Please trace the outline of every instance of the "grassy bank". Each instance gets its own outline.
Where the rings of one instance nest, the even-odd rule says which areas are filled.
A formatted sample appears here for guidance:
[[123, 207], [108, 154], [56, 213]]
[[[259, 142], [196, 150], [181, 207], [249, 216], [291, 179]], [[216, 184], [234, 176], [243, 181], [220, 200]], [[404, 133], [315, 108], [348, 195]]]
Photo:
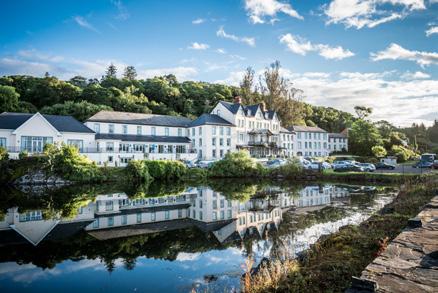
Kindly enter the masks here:
[[350, 286], [352, 276], [359, 276], [363, 269], [386, 247], [387, 243], [398, 235], [407, 224], [408, 219], [417, 215], [424, 205], [435, 195], [438, 186], [437, 179], [430, 179], [421, 183], [412, 181], [404, 186], [394, 201], [383, 208], [378, 214], [374, 215], [359, 226], [348, 226], [343, 228], [337, 233], [330, 235], [319, 241], [298, 261], [273, 262], [262, 268], [260, 273], [253, 277], [247, 276], [244, 281], [246, 292], [343, 292]]

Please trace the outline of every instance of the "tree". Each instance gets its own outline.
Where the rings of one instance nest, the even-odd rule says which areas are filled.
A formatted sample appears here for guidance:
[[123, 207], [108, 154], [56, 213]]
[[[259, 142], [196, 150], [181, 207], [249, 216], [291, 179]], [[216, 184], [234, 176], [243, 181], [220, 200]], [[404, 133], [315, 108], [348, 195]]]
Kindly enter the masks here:
[[359, 119], [364, 119], [369, 116], [372, 112], [372, 108], [367, 107], [363, 106], [355, 106], [354, 109]]
[[385, 157], [387, 155], [387, 151], [386, 150], [383, 146], [377, 145], [378, 146], [373, 146], [372, 148], [372, 152], [375, 157], [380, 158]]
[[116, 66], [112, 63], [111, 62], [107, 69], [105, 75], [105, 77], [106, 79], [111, 78], [117, 78], [117, 70]]
[[126, 79], [131, 80], [131, 81], [136, 79], [137, 75], [137, 74], [136, 70], [134, 66], [127, 66], [125, 69], [123, 76]]
[[0, 85], [0, 112], [14, 111], [17, 110], [19, 103], [19, 96], [20, 96], [16, 91], [14, 87], [10, 86], [6, 86]]
[[87, 80], [85, 77], [79, 76], [75, 76], [69, 80], [70, 83], [78, 87], [83, 89], [84, 88], [88, 85]]
[[280, 70], [281, 67], [279, 61], [274, 61], [265, 71], [262, 78], [260, 78], [260, 87], [264, 102], [267, 104], [268, 109], [276, 111], [280, 117], [282, 124], [286, 127], [295, 124], [304, 124], [304, 104], [300, 101], [303, 91], [293, 87], [290, 81], [282, 76]]
[[257, 103], [261, 101], [261, 99], [257, 92], [253, 90], [255, 86], [254, 84], [254, 80], [255, 72], [252, 68], [253, 67], [248, 67], [245, 72], [242, 80], [240, 83], [240, 88], [239, 93], [242, 98], [243, 103], [248, 105], [249, 104], [253, 104]]
[[349, 149], [354, 155], [369, 156], [373, 155], [372, 147], [382, 145], [382, 139], [380, 134], [376, 127], [370, 122], [365, 120], [359, 119], [353, 123], [351, 128], [349, 130]]
[[80, 121], [84, 121], [98, 112], [103, 110], [110, 111], [114, 110], [110, 107], [105, 105], [98, 105], [90, 103], [86, 101], [76, 102], [68, 101], [62, 104], [56, 104], [52, 106], [48, 106], [44, 107], [40, 110], [42, 113], [56, 115], [69, 115], [74, 117]]
[[429, 138], [431, 142], [438, 143], [438, 120], [434, 120], [434, 124], [429, 128], [428, 128], [427, 132], [428, 138]]

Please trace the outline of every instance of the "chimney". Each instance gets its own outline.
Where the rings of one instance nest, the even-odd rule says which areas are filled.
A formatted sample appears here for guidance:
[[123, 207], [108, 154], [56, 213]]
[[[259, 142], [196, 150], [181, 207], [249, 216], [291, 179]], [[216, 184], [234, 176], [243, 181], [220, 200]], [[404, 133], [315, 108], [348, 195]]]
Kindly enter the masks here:
[[234, 99], [234, 103], [237, 104], [241, 104], [242, 102], [242, 100], [240, 96], [236, 96]]
[[265, 102], [261, 102], [260, 105], [262, 112], [266, 112], [267, 110], [266, 111], [266, 106]]

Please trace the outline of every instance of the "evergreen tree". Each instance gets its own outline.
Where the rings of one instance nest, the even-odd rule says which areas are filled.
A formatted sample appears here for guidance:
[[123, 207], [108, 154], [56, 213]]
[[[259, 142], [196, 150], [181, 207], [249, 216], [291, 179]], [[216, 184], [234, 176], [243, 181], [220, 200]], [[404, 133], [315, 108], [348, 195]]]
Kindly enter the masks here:
[[137, 74], [136, 70], [134, 66], [127, 66], [125, 69], [123, 76], [124, 78], [132, 81], [136, 79], [137, 75]]
[[117, 78], [117, 70], [116, 66], [112, 63], [108, 66], [106, 73], [105, 74], [105, 78]]

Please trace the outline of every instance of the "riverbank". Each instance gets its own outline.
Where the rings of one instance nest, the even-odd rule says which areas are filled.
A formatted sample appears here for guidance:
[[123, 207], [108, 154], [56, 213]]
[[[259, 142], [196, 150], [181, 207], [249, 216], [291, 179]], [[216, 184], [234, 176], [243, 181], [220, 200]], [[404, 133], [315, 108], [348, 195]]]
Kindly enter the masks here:
[[435, 194], [438, 184], [436, 180], [429, 179], [425, 182], [417, 182], [411, 181], [405, 184], [394, 201], [386, 206], [377, 214], [372, 216], [365, 222], [358, 226], [348, 226], [333, 234], [320, 240], [298, 260], [290, 260], [279, 263], [279, 261], [270, 264], [261, 269], [260, 273], [245, 281], [245, 292], [344, 292], [351, 284], [352, 276], [358, 276], [370, 262], [384, 250], [391, 239], [395, 237], [407, 226], [408, 220], [418, 214], [424, 205], [429, 202]]

